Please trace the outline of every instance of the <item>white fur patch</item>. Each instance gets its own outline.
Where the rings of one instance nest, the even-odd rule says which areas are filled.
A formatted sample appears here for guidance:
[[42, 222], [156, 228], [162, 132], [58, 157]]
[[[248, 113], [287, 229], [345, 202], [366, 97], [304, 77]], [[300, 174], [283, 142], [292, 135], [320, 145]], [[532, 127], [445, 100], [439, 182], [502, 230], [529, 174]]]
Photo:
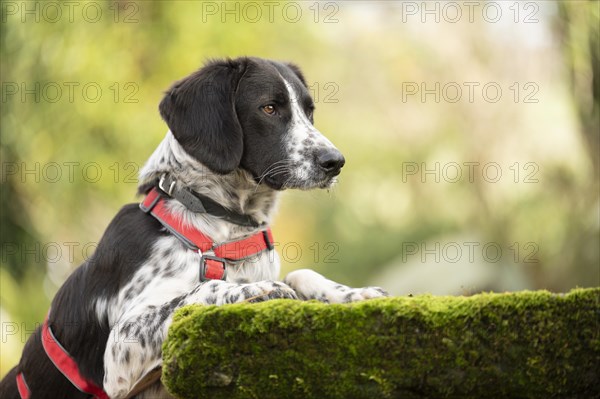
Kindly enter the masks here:
[[318, 273], [308, 269], [301, 269], [288, 274], [284, 280], [286, 284], [293, 288], [300, 298], [306, 300], [316, 299], [323, 302], [332, 303], [346, 303], [386, 296], [388, 294], [380, 288], [376, 287], [356, 288], [351, 288], [327, 279]]
[[286, 142], [287, 150], [290, 157], [294, 164], [293, 170], [295, 177], [298, 181], [304, 181], [309, 180], [311, 176], [315, 174], [317, 166], [312, 155], [315, 148], [327, 148], [336, 149], [334, 145], [320, 132], [315, 128], [306, 115], [298, 100], [300, 98], [299, 94], [295, 89], [285, 78], [284, 82], [288, 92], [292, 114], [289, 131]]

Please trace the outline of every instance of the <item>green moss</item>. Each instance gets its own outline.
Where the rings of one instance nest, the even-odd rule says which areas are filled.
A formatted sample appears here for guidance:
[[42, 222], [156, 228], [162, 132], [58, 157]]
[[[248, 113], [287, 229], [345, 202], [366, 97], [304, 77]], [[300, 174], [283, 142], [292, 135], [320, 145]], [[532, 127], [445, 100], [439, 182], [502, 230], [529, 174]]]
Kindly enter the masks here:
[[344, 305], [326, 305], [321, 303], [278, 300], [255, 304], [241, 304], [222, 306], [190, 306], [178, 311], [164, 346], [163, 382], [173, 394], [181, 398], [302, 398], [377, 398], [508, 397], [531, 398], [564, 397], [600, 397], [600, 335], [600, 289], [577, 289], [566, 295], [556, 295], [544, 291], [503, 294], [483, 294], [470, 297], [435, 297], [430, 295], [380, 299]]

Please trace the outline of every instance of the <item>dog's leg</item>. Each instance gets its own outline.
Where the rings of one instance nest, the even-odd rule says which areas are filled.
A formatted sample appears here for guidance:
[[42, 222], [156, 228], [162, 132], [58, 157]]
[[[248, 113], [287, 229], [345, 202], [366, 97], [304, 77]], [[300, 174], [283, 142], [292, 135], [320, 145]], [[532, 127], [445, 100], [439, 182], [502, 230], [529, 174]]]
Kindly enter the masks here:
[[122, 316], [119, 321], [111, 330], [104, 355], [104, 390], [112, 399], [125, 398], [138, 381], [149, 372], [162, 364], [161, 347], [171, 321], [174, 310], [182, 306], [194, 303], [213, 305], [219, 305], [246, 301], [253, 302], [282, 298], [297, 299], [295, 292], [289, 287], [280, 282], [264, 281], [247, 284], [234, 284], [219, 280], [214, 280], [200, 285], [188, 294], [176, 298], [171, 301], [160, 306], [148, 306], [142, 309], [138, 307]]
[[315, 299], [327, 303], [345, 303], [381, 297], [388, 296], [387, 292], [378, 287], [352, 288], [337, 283], [327, 279], [316, 272], [307, 269], [303, 269], [289, 273], [284, 280], [286, 284], [296, 291], [299, 298], [305, 300]]

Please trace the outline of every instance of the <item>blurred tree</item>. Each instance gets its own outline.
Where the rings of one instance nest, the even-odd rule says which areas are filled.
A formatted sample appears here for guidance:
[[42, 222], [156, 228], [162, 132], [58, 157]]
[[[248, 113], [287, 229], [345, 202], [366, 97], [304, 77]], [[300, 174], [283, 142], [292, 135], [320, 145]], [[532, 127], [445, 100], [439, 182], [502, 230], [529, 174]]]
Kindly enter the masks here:
[[585, 2], [580, 1], [572, 2], [559, 2], [559, 9], [560, 13], [559, 28], [566, 63], [571, 76], [571, 86], [581, 125], [581, 132], [586, 144], [586, 149], [592, 162], [594, 170], [594, 177], [592, 181], [597, 183], [600, 175], [600, 1], [589, 0]]
[[[553, 282], [557, 285], [567, 282], [575, 284], [580, 281], [588, 281], [594, 285], [600, 284], [598, 274], [600, 270], [599, 255], [600, 230], [599, 225], [600, 185], [600, 1], [559, 2], [558, 30], [564, 56], [564, 61], [570, 76], [570, 87], [580, 124], [579, 128], [591, 166], [592, 176], [586, 180], [577, 197], [572, 197], [571, 220], [582, 222], [567, 225], [568, 232], [563, 244], [565, 252], [572, 254], [560, 268]], [[574, 252], [571, 248], [580, 248]]]

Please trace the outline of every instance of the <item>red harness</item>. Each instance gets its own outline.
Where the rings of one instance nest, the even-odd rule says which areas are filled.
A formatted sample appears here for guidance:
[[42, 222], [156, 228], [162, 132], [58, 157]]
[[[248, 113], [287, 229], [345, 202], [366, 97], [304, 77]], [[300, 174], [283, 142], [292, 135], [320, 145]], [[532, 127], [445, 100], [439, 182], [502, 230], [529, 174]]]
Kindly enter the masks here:
[[[266, 229], [245, 238], [220, 244], [215, 244], [212, 239], [200, 231], [189, 225], [184, 224], [182, 219], [168, 210], [165, 199], [155, 187], [148, 194], [140, 206], [143, 211], [150, 214], [189, 248], [202, 254], [200, 265], [200, 280], [226, 279], [226, 261], [240, 261], [258, 254], [264, 251], [273, 249], [273, 237], [270, 229]], [[205, 252], [213, 252], [214, 256]]]
[[[153, 188], [140, 205], [141, 210], [150, 214], [179, 239], [190, 249], [201, 253], [200, 268], [200, 280], [226, 279], [226, 261], [241, 261], [264, 251], [273, 249], [273, 237], [270, 229], [266, 229], [240, 240], [233, 241], [215, 245], [211, 238], [191, 226], [184, 224], [182, 218], [168, 211], [165, 199], [156, 188]], [[75, 361], [63, 346], [58, 342], [49, 326], [47, 317], [42, 328], [42, 345], [47, 355], [56, 367], [77, 389], [98, 399], [110, 399], [106, 393], [92, 381], [82, 376]], [[16, 375], [16, 380], [19, 393], [22, 399], [30, 399], [31, 392], [25, 380], [24, 374], [21, 372]], [[214, 253], [214, 255], [206, 254], [206, 252]]]

